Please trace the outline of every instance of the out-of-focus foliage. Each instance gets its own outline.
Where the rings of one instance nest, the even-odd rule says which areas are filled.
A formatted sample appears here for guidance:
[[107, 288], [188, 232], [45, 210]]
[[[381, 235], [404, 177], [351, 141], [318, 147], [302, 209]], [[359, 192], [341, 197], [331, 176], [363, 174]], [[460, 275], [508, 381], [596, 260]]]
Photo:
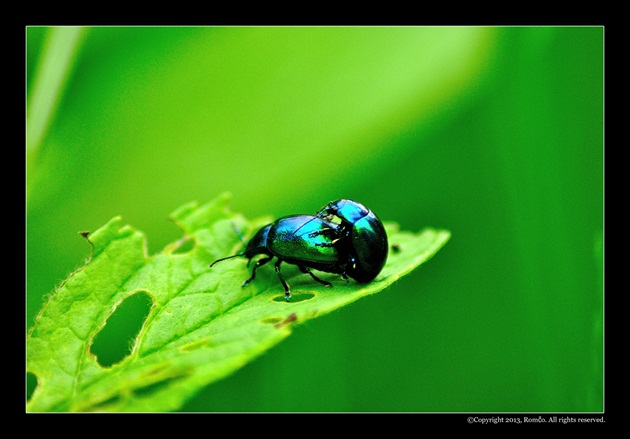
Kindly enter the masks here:
[[300, 328], [286, 341], [233, 376], [207, 387], [183, 410], [244, 411], [594, 411], [603, 409], [603, 28], [346, 27], [122, 28], [27, 28], [28, 155], [27, 160], [27, 327], [31, 326], [46, 296], [90, 254], [77, 231], [94, 230], [117, 214], [149, 236], [149, 253], [155, 253], [181, 235], [165, 218], [174, 208], [191, 200], [207, 201], [226, 190], [233, 192], [232, 208], [250, 217], [314, 212], [333, 198], [353, 198], [369, 206], [382, 220], [399, 222], [403, 230], [419, 230], [427, 225], [451, 230], [453, 239], [428, 265], [394, 284], [388, 294], [376, 295]]

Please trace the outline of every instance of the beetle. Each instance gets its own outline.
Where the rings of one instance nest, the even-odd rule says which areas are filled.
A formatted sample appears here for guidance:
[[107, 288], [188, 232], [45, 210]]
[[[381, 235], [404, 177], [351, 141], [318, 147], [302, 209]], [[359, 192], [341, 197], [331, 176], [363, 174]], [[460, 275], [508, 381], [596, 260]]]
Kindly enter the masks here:
[[350, 254], [349, 241], [341, 230], [340, 225], [331, 222], [325, 218], [311, 215], [289, 215], [281, 218], [263, 227], [251, 238], [243, 252], [215, 260], [210, 267], [218, 262], [239, 256], [243, 256], [249, 259], [248, 265], [256, 255], [266, 255], [255, 263], [251, 276], [242, 283], [243, 288], [256, 278], [256, 270], [276, 257], [275, 268], [278, 277], [284, 288], [286, 301], [291, 300], [290, 288], [281, 273], [280, 266], [282, 262], [297, 265], [301, 272], [310, 275], [314, 280], [327, 287], [333, 286], [330, 282], [318, 278], [310, 269], [339, 274], [348, 282], [348, 270], [351, 266], [353, 259]]
[[350, 250], [350, 259], [354, 261], [347, 268], [347, 274], [360, 283], [367, 283], [371, 281], [382, 271], [388, 256], [388, 241], [385, 229], [379, 218], [370, 210], [363, 205], [355, 201], [347, 199], [340, 199], [329, 203], [317, 212], [316, 217], [329, 220], [335, 215], [340, 221], [340, 233], [343, 239], [350, 240], [347, 244]]

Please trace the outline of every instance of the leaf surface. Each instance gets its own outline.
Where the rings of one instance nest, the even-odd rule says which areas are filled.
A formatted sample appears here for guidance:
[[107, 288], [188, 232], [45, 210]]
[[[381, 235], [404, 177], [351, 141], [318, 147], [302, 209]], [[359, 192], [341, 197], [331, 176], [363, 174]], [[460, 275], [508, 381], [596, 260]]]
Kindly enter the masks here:
[[[292, 287], [292, 300], [288, 304], [274, 270], [264, 267], [258, 270], [256, 280], [243, 289], [240, 284], [251, 274], [245, 258], [237, 258], [208, 267], [215, 259], [240, 252], [243, 247], [234, 227], [249, 236], [260, 227], [270, 222], [269, 217], [250, 221], [228, 209], [228, 194], [201, 206], [194, 203], [181, 206], [170, 217], [183, 232], [183, 237], [155, 255], [147, 255], [145, 236], [116, 217], [87, 238], [93, 247], [91, 259], [67, 279], [55, 292], [40, 312], [27, 340], [27, 371], [35, 375], [38, 385], [27, 405], [27, 411], [174, 411], [203, 387], [234, 372], [291, 334], [294, 326], [328, 313], [367, 295], [379, 292], [432, 257], [450, 239], [449, 231], [429, 229], [416, 233], [399, 231], [395, 223], [384, 223], [392, 249], [382, 273], [369, 284], [346, 283], [339, 276], [319, 274], [334, 283], [334, 288], [326, 288], [300, 272], [295, 266], [284, 264], [283, 274]], [[150, 300], [149, 311], [139, 331], [130, 344], [130, 353], [109, 367], [102, 365], [93, 349], [94, 341], [120, 305], [135, 294], [145, 294]]]

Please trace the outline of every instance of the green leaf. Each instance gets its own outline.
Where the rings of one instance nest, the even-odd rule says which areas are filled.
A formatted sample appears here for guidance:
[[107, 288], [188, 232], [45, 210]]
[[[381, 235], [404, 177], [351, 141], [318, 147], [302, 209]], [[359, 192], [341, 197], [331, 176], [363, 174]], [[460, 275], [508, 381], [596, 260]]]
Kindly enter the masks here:
[[[202, 206], [193, 203], [180, 207], [170, 217], [185, 235], [155, 255], [147, 255], [145, 236], [116, 217], [88, 237], [93, 249], [91, 259], [63, 283], [41, 310], [27, 340], [27, 371], [37, 378], [37, 386], [27, 405], [28, 411], [166, 411], [176, 409], [203, 387], [234, 372], [291, 334], [294, 326], [328, 313], [367, 295], [379, 292], [432, 257], [449, 240], [450, 232], [426, 229], [418, 233], [401, 232], [394, 223], [385, 223], [392, 249], [382, 273], [370, 284], [345, 283], [339, 276], [328, 275], [335, 287], [325, 288], [289, 264], [282, 272], [292, 287], [292, 302], [284, 301], [284, 292], [273, 270], [260, 269], [256, 280], [245, 288], [240, 287], [249, 274], [246, 258], [238, 258], [208, 267], [215, 259], [238, 252], [243, 246], [234, 228], [248, 236], [271, 219], [265, 217], [251, 222], [227, 209], [228, 194]], [[103, 362], [96, 348], [108, 325], [118, 325], [121, 319], [113, 318], [119, 308], [133, 297], [141, 297], [148, 311], [132, 340], [127, 353], [114, 361]]]

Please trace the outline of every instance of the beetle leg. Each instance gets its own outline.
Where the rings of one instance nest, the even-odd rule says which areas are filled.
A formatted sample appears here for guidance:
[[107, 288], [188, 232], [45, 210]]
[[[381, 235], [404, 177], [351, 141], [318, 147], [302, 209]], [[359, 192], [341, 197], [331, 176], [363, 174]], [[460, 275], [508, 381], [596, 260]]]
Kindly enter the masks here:
[[309, 235], [310, 238], [314, 238], [321, 235], [330, 235], [332, 231], [332, 234], [336, 234], [336, 229], [334, 229], [329, 227], [327, 228], [323, 228], [323, 229], [311, 232]]
[[271, 257], [269, 257], [263, 258], [257, 261], [253, 269], [251, 277], [243, 282], [242, 287], [244, 287], [254, 280], [256, 276], [256, 270], [261, 266], [269, 262], [273, 257], [272, 255]]
[[342, 274], [341, 272], [341, 276], [346, 282], [347, 285], [349, 283], [349, 279], [345, 271]]
[[317, 247], [333, 247], [334, 243], [335, 242], [330, 242], [332, 243], [315, 243], [314, 245]]
[[289, 286], [282, 276], [280, 269], [280, 265], [282, 261], [279, 257], [275, 264], [275, 269], [278, 276], [284, 288], [285, 292], [285, 298], [288, 303], [289, 301], [291, 296], [290, 292], [290, 288]]
[[304, 266], [300, 265], [298, 265], [299, 268], [302, 273], [309, 274], [314, 280], [327, 287], [332, 287], [332, 284], [329, 282], [321, 279], [316, 276], [310, 270], [310, 269]]

